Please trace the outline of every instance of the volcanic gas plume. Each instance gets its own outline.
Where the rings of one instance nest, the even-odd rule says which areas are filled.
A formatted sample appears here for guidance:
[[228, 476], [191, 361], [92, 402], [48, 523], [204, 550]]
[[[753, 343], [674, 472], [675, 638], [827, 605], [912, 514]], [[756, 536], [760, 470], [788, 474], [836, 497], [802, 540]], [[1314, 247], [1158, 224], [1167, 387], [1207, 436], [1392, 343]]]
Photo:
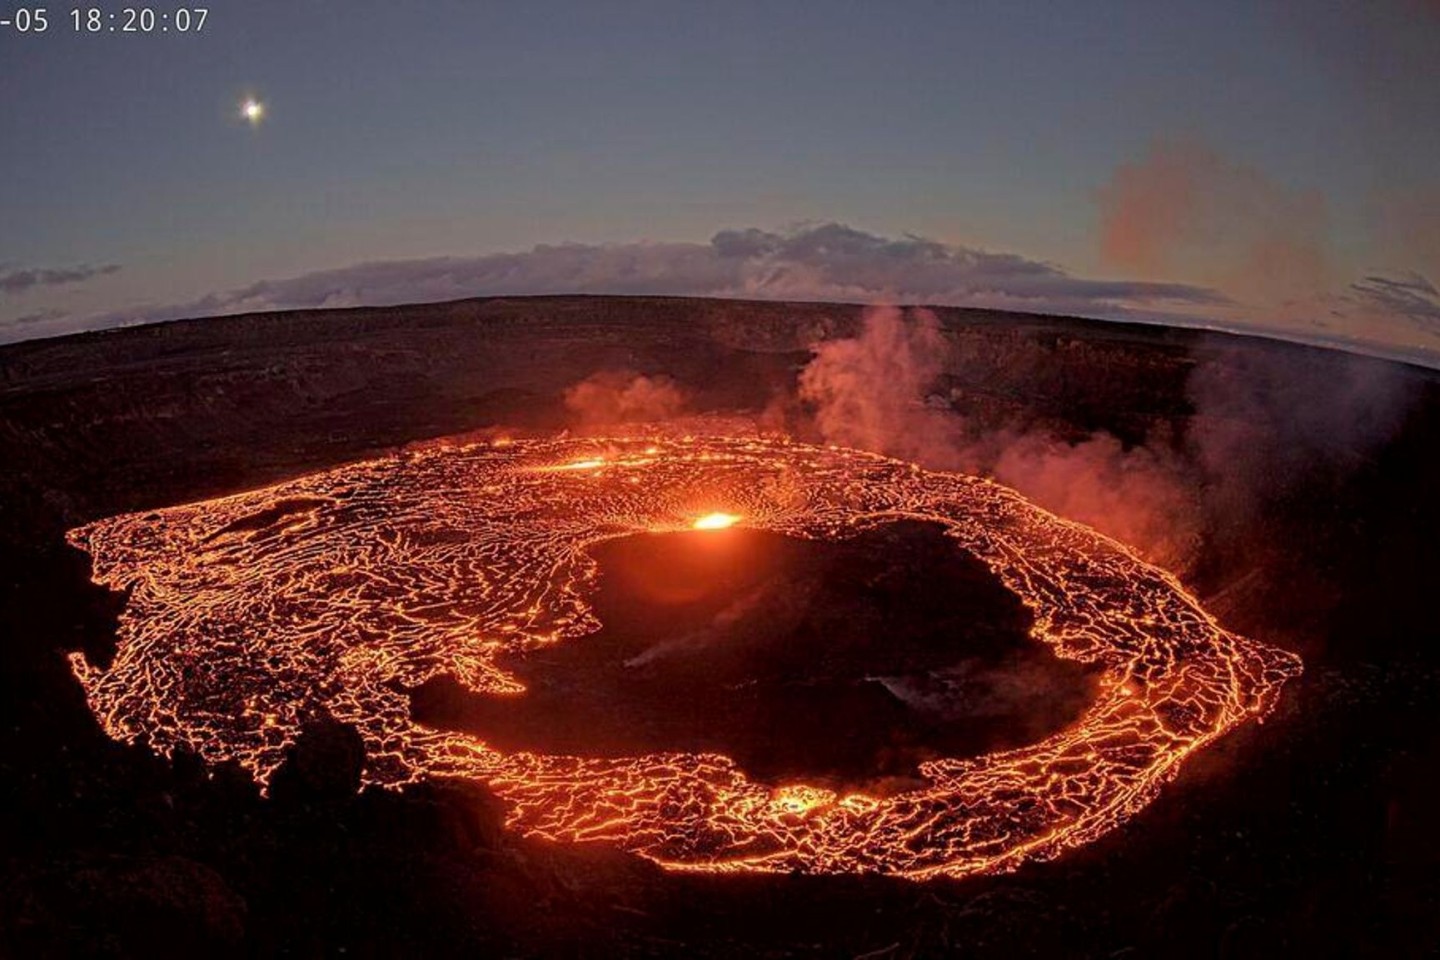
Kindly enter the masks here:
[[[507, 804], [510, 827], [549, 840], [607, 842], [677, 870], [731, 871], [880, 872], [917, 878], [1003, 871], [1095, 839], [1147, 804], [1187, 756], [1246, 719], [1264, 717], [1298, 659], [1221, 629], [1171, 576], [1087, 528], [1059, 519], [995, 483], [858, 452], [771, 439], [663, 438], [441, 445], [339, 468], [237, 496], [105, 520], [71, 531], [71, 541], [92, 553], [96, 581], [130, 593], [113, 662], [105, 669], [71, 657], [92, 709], [111, 736], [129, 742], [143, 736], [163, 755], [184, 747], [214, 762], [235, 760], [266, 785], [309, 718], [326, 714], [358, 728], [367, 748], [366, 782], [392, 789], [431, 776], [481, 780]], [[973, 758], [922, 763], [920, 787], [886, 796], [834, 791], [811, 783], [756, 783], [726, 755], [679, 752], [600, 758], [501, 751], [467, 733], [431, 729], [412, 719], [407, 691], [447, 674], [480, 695], [523, 697], [524, 687], [499, 665], [507, 656], [574, 641], [599, 627], [589, 603], [597, 573], [589, 547], [634, 533], [697, 530], [722, 538], [735, 524], [811, 540], [843, 540], [899, 519], [936, 523], [1030, 609], [1033, 640], [1102, 671], [1101, 692], [1077, 722], [1033, 744]]]

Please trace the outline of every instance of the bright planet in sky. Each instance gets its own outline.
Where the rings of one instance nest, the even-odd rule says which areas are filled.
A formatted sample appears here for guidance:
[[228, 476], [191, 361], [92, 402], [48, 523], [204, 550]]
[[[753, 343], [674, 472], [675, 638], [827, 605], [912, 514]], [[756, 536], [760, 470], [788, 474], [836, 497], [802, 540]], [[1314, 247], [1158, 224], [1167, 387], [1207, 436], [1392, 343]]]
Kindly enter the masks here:
[[263, 120], [266, 110], [265, 104], [253, 97], [248, 97], [241, 103], [240, 116], [253, 126], [257, 125]]

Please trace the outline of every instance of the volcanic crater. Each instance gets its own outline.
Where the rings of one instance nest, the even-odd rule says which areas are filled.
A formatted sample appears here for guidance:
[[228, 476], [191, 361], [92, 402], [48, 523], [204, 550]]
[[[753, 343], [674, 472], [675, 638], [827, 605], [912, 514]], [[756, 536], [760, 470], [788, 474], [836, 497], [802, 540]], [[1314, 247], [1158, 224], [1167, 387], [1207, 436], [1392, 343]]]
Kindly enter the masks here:
[[725, 754], [755, 780], [777, 783], [793, 779], [880, 794], [916, 785], [919, 763], [938, 757], [966, 757], [1033, 742], [1072, 723], [1095, 697], [1099, 669], [1059, 657], [1029, 636], [1033, 615], [987, 568], [933, 523], [901, 521], [866, 530], [847, 540], [817, 541], [753, 529], [636, 534], [608, 540], [590, 549], [600, 571], [591, 604], [602, 627], [584, 638], [504, 657], [497, 664], [526, 684], [523, 695], [499, 695], [468, 690], [448, 674], [412, 690], [412, 717], [424, 724], [472, 734], [500, 749], [601, 757], [673, 752]]

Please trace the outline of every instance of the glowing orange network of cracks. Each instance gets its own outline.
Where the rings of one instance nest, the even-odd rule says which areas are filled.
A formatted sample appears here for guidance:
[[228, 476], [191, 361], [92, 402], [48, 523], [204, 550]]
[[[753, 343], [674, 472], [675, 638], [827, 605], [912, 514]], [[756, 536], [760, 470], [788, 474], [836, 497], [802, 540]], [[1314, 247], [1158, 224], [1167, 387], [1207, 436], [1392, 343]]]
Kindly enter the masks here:
[[[108, 670], [71, 657], [91, 707], [111, 736], [128, 742], [143, 735], [164, 755], [183, 745], [211, 761], [236, 760], [265, 785], [308, 717], [324, 712], [356, 726], [367, 746], [366, 782], [393, 788], [427, 777], [467, 777], [485, 782], [507, 805], [511, 828], [558, 841], [605, 841], [675, 869], [722, 871], [880, 872], [917, 878], [1003, 871], [1093, 840], [1145, 806], [1188, 755], [1248, 718], [1263, 718], [1300, 664], [1294, 655], [1226, 632], [1167, 574], [1085, 527], [1055, 517], [997, 484], [852, 451], [770, 439], [702, 438], [526, 441], [436, 447], [342, 467], [245, 494], [101, 521], [70, 532], [72, 542], [92, 553], [96, 581], [131, 592]], [[641, 531], [725, 527], [740, 517], [747, 526], [813, 539], [838, 539], [899, 518], [940, 522], [959, 547], [981, 559], [1034, 613], [1032, 636], [1059, 656], [1103, 666], [1102, 692], [1079, 722], [1037, 743], [972, 759], [939, 759], [922, 765], [923, 787], [891, 796], [843, 795], [809, 784], [767, 785], [752, 781], [725, 755], [676, 753], [602, 759], [498, 751], [471, 735], [426, 728], [411, 720], [404, 690], [447, 672], [476, 692], [516, 696], [524, 687], [496, 664], [502, 654], [574, 640], [599, 626], [586, 602], [597, 573], [588, 546]]]

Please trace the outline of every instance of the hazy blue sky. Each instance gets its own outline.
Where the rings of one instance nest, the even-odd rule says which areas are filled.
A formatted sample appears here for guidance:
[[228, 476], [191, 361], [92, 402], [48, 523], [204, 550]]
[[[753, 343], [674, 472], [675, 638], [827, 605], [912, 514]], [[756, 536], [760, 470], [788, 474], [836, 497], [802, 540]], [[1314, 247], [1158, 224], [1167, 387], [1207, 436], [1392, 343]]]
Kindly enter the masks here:
[[[66, 6], [50, 8], [46, 34], [0, 33], [0, 340], [132, 319], [312, 302], [394, 301], [402, 296], [573, 288], [931, 299], [1122, 315], [1199, 316], [1435, 349], [1440, 317], [1440, 93], [1440, 7], [1415, 1], [1356, 5], [1254, 3], [669, 3], [214, 2], [201, 35], [74, 34]], [[719, 230], [762, 229], [776, 239], [726, 259], [710, 241]], [[831, 222], [850, 226], [847, 253], [797, 243]], [[387, 287], [355, 264], [440, 257], [413, 266], [430, 279], [418, 287], [405, 265], [386, 264]], [[1015, 271], [972, 271], [976, 250], [1017, 255]], [[238, 116], [247, 94], [266, 103], [266, 119], [254, 128]], [[1040, 293], [1006, 279], [1039, 270], [1055, 280]], [[541, 244], [577, 243], [559, 274]], [[891, 242], [908, 234], [937, 242], [920, 248]], [[1097, 279], [1142, 283], [1098, 292]]]

